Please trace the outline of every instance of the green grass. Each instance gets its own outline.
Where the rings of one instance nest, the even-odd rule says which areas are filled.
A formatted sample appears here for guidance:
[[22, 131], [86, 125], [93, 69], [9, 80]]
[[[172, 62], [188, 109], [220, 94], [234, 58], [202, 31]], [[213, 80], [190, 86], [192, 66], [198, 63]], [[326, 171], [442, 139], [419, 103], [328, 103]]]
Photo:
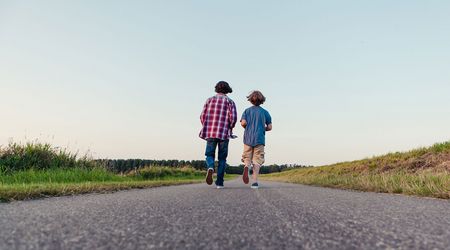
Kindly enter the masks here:
[[0, 174], [0, 184], [18, 184], [41, 183], [69, 183], [92, 182], [120, 182], [133, 181], [156, 180], [192, 179], [204, 178], [206, 172], [196, 170], [189, 168], [147, 167], [135, 173], [133, 172], [123, 176], [117, 175], [111, 172], [101, 168], [86, 169], [82, 168], [56, 169], [48, 169], [42, 170], [30, 169], [22, 171], [17, 171], [10, 174]]
[[[123, 176], [118, 175], [101, 168], [85, 169], [87, 168], [77, 168], [45, 169], [41, 170], [31, 169], [5, 174], [0, 174], [0, 201], [9, 201], [56, 196], [79, 194], [98, 192], [102, 193], [135, 188], [145, 188], [172, 185], [199, 183], [204, 181], [205, 176], [205, 172], [196, 170], [189, 168], [147, 167], [135, 173], [134, 172]], [[230, 179], [235, 177], [235, 175], [227, 175], [225, 179]]]
[[48, 183], [8, 184], [0, 184], [0, 201], [7, 202], [16, 200], [20, 200], [36, 198], [42, 198], [54, 196], [72, 195], [76, 194], [93, 193], [102, 193], [128, 189], [156, 187], [162, 186], [188, 184], [201, 182], [204, 180], [196, 179], [176, 179], [172, 180], [157, 180], [135, 181], [120, 181], [116, 182], [112, 181], [100, 182], [90, 182], [68, 183], [54, 183], [56, 182]]
[[329, 187], [365, 191], [393, 193], [450, 199], [450, 142], [446, 142], [433, 145], [428, 148], [423, 148], [417, 149], [407, 152], [397, 152], [358, 161], [338, 163], [332, 165], [302, 169], [298, 169], [262, 176], [263, 179]]
[[[204, 181], [205, 171], [201, 171], [191, 168], [147, 167], [122, 175], [118, 175], [108, 170], [103, 166], [85, 156], [80, 157], [63, 149], [54, 148], [49, 144], [44, 144], [37, 142], [23, 144], [11, 143], [6, 147], [0, 149], [0, 201], [9, 201], [45, 197], [87, 193], [94, 192], [108, 192], [125, 189], [196, 183]], [[231, 174], [226, 179], [235, 178]]]
[[22, 171], [18, 171], [10, 174], [0, 174], [0, 183], [5, 185], [20, 184], [53, 183], [70, 183], [93, 182], [107, 182], [105, 181], [114, 182], [129, 181], [133, 180], [132, 178], [119, 176], [107, 171], [107, 170], [100, 168], [89, 169], [77, 168], [71, 168], [67, 169], [50, 169], [42, 170], [30, 169]]

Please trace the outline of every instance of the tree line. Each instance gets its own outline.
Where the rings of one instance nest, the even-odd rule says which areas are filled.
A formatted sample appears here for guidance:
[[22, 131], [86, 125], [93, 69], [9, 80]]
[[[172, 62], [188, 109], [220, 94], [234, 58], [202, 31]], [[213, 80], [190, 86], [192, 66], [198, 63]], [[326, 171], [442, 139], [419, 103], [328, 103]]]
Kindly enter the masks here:
[[[118, 173], [126, 173], [132, 171], [137, 170], [143, 167], [152, 166], [160, 166], [178, 168], [184, 167], [188, 166], [198, 170], [205, 170], [206, 161], [202, 160], [193, 160], [189, 161], [181, 160], [159, 160], [137, 159], [100, 159], [95, 160], [109, 170]], [[261, 174], [265, 174], [285, 171], [291, 169], [296, 168], [311, 167], [309, 166], [293, 164], [282, 164], [280, 165], [274, 164], [261, 167], [260, 172]], [[242, 174], [244, 165], [237, 166], [227, 166], [226, 171], [227, 174]]]
[[190, 161], [180, 160], [159, 160], [137, 159], [98, 159], [96, 161], [108, 169], [114, 172], [119, 173], [124, 173], [144, 167], [151, 166], [158, 166], [179, 168], [188, 166], [198, 170], [203, 170], [206, 163], [206, 161], [202, 160], [194, 160]]

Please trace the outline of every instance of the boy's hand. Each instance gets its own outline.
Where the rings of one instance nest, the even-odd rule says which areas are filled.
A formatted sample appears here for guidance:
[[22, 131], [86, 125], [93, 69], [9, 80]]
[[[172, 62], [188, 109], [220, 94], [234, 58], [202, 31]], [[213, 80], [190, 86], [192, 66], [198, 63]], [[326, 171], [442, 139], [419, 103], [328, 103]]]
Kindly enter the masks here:
[[272, 124], [268, 124], [270, 125], [267, 125], [265, 130], [267, 131], [271, 131], [272, 129]]
[[241, 120], [241, 126], [244, 128], [246, 128], [247, 124], [246, 120]]

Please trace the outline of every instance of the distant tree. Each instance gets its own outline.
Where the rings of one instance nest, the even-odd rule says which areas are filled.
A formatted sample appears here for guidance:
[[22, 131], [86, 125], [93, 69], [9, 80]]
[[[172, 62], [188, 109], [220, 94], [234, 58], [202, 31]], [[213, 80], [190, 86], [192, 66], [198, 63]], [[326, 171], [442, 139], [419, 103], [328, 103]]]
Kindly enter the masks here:
[[[161, 166], [172, 167], [177, 168], [186, 166], [190, 166], [198, 170], [205, 170], [206, 162], [203, 160], [194, 160], [190, 161], [182, 160], [160, 160], [138, 159], [101, 159], [96, 161], [101, 164], [111, 171], [118, 173], [125, 173], [131, 171], [135, 171], [142, 167], [151, 166]], [[284, 164], [280, 165], [276, 164], [271, 165], [266, 165], [261, 168], [261, 174], [265, 174], [284, 171], [296, 168], [310, 167], [306, 166], [294, 164]], [[238, 166], [227, 166], [226, 170], [225, 170], [227, 174], [242, 174], [244, 166], [242, 164]]]

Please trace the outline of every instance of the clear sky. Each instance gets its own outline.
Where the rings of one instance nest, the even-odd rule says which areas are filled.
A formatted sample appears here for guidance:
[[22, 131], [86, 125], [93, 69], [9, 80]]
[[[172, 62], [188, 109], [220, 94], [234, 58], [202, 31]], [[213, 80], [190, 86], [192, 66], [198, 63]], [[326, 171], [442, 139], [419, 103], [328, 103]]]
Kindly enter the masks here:
[[[253, 89], [260, 89], [268, 98], [264, 106], [272, 114], [274, 130], [267, 135], [267, 163], [325, 164], [346, 160], [353, 160], [384, 153], [428, 145], [450, 139], [450, 1], [416, 1], [412, 0], [354, 1], [184, 1], [0, 1], [0, 145], [6, 145], [9, 140], [22, 141], [37, 139], [82, 152], [89, 150], [96, 158], [204, 159], [204, 142], [197, 137], [200, 127], [199, 116], [205, 100], [212, 95], [215, 83], [220, 80], [228, 81], [234, 90], [230, 96], [237, 104], [239, 115], [249, 104], [244, 97]], [[235, 133], [240, 137], [230, 143], [229, 164], [240, 164], [243, 131], [240, 127]]]

